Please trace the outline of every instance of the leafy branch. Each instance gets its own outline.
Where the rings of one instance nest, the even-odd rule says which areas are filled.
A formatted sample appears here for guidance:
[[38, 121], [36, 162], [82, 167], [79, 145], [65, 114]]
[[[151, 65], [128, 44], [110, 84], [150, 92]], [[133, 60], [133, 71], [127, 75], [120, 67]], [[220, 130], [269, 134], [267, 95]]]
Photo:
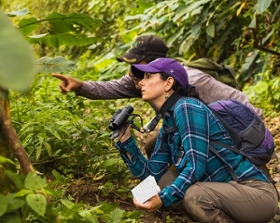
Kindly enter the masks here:
[[258, 18], [257, 14], [255, 14], [255, 18], [256, 24], [255, 22], [255, 27], [250, 27], [249, 29], [252, 33], [253, 43], [253, 47], [262, 51], [273, 54], [279, 56], [280, 56], [280, 52], [264, 47], [261, 43], [261, 42], [258, 37], [258, 29], [259, 25]]

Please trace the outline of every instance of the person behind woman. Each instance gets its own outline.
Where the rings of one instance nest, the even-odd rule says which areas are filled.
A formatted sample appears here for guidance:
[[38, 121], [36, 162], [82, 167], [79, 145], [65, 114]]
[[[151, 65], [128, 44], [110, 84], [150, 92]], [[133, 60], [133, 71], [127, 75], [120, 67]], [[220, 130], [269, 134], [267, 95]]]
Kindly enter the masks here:
[[[234, 147], [234, 143], [220, 121], [203, 102], [197, 99], [194, 87], [189, 85], [187, 73], [181, 64], [172, 58], [160, 58], [148, 64], [133, 65], [134, 72], [145, 72], [144, 77], [140, 82], [143, 100], [149, 103], [158, 110], [162, 107], [167, 98], [176, 93], [183, 96], [166, 112], [163, 118], [163, 125], [158, 136], [154, 150], [149, 160], [143, 156], [131, 134], [130, 127], [122, 127], [116, 146], [123, 160], [133, 175], [141, 180], [143, 180], [150, 175], [154, 176], [160, 187], [161, 191], [143, 204], [134, 199], [134, 204], [139, 208], [149, 211], [155, 211], [162, 207], [169, 207], [181, 201], [183, 203], [186, 216], [190, 216], [195, 220], [201, 222], [257, 222], [264, 223], [269, 221], [277, 212], [278, 200], [277, 193], [273, 185], [266, 176], [264, 172], [241, 155], [216, 145], [212, 145], [219, 153], [224, 161], [221, 160], [209, 150], [210, 142], [214, 140]], [[234, 171], [239, 180], [238, 182], [234, 181], [228, 167]], [[164, 131], [175, 126], [176, 130], [168, 134]], [[173, 164], [176, 170], [168, 169]]]

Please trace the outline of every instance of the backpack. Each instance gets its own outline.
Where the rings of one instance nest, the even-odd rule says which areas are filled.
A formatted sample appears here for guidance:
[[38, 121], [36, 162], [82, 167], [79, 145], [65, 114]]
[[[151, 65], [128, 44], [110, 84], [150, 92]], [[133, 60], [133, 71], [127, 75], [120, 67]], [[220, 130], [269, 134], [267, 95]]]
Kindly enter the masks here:
[[[235, 143], [235, 148], [228, 145], [217, 142], [211, 141], [212, 144], [223, 146], [235, 152], [243, 155], [249, 159], [252, 163], [258, 166], [264, 165], [269, 162], [274, 151], [275, 146], [272, 134], [268, 130], [259, 116], [253, 111], [245, 105], [237, 101], [231, 100], [222, 100], [209, 104], [208, 106], [213, 112], [221, 121], [223, 125], [228, 132]], [[210, 145], [210, 150], [216, 154], [213, 150], [214, 148]]]
[[218, 64], [215, 62], [209, 59], [205, 58], [201, 58], [197, 60], [192, 61], [188, 61], [181, 58], [177, 58], [180, 59], [183, 65], [200, 70], [211, 75], [212, 76], [217, 80], [230, 86], [234, 88], [238, 88], [237, 82], [235, 78], [235, 72], [232, 67], [224, 65], [225, 64]]

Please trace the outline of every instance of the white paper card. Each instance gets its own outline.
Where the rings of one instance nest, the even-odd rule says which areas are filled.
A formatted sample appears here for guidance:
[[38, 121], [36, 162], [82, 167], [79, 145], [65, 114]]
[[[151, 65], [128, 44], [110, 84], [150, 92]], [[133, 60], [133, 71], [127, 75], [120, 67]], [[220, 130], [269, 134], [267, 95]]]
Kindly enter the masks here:
[[133, 196], [139, 203], [143, 203], [145, 202], [152, 197], [157, 194], [160, 190], [153, 176], [148, 176], [148, 177], [131, 190]]

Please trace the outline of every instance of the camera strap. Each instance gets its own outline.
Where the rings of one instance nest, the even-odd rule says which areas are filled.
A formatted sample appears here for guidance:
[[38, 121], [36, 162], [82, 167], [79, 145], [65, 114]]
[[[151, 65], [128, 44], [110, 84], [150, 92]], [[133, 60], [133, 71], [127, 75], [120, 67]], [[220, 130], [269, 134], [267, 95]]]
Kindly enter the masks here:
[[154, 130], [157, 125], [162, 117], [163, 117], [166, 112], [172, 105], [176, 103], [179, 98], [183, 96], [176, 93], [173, 93], [164, 103], [155, 117], [150, 121], [145, 129], [146, 132], [150, 132]]

